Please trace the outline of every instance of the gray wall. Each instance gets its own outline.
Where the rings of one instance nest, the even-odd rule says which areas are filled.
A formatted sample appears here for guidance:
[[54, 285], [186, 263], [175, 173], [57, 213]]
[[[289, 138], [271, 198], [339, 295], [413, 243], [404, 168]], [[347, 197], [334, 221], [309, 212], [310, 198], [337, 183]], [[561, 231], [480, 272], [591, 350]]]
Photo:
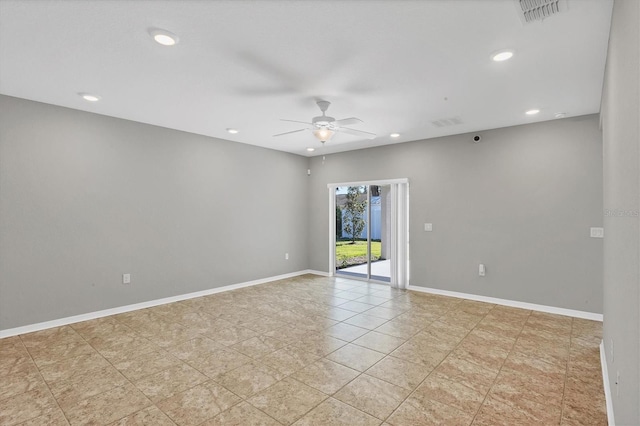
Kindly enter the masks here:
[[[311, 159], [310, 200], [310, 268], [323, 271], [328, 271], [328, 232], [327, 183], [396, 178], [410, 178], [410, 269], [412, 285], [429, 287], [599, 313], [602, 313], [602, 239], [589, 238], [589, 227], [602, 225], [602, 140], [597, 116], [593, 115], [482, 132], [482, 143], [471, 143], [471, 135], [460, 135], [330, 155]], [[484, 278], [478, 276], [478, 263], [486, 264], [487, 274]], [[434, 232], [423, 232], [425, 222], [433, 222]]]
[[[639, 48], [640, 2], [633, 0], [616, 0], [614, 5], [603, 97], [602, 113], [604, 152], [604, 208], [619, 213], [604, 217], [605, 232], [604, 249], [604, 340], [616, 425], [640, 425], [640, 353], [639, 349], [640, 335], [640, 271], [640, 230], [638, 214], [640, 210], [640, 140], [639, 136], [640, 102], [639, 80], [640, 76]], [[620, 372], [620, 383], [615, 385], [617, 372]]]
[[[13, 98], [0, 98], [0, 329], [7, 328], [306, 269], [328, 270], [328, 226], [327, 183], [405, 177], [410, 178], [411, 280], [416, 285], [595, 312], [602, 312], [602, 240], [589, 238], [589, 227], [602, 225], [602, 148], [597, 116], [587, 116], [482, 132], [484, 141], [473, 145], [469, 134], [329, 155], [308, 160], [299, 156]], [[121, 285], [121, 273], [132, 273], [132, 286]], [[477, 264], [487, 264], [487, 277], [477, 277]], [[424, 222], [434, 222], [433, 233], [422, 232]], [[290, 261], [284, 261], [284, 252], [290, 252]], [[305, 176], [309, 166], [313, 176]]]
[[[307, 159], [299, 156], [0, 95], [0, 330], [109, 308], [307, 269], [308, 260], [306, 234], [308, 213], [305, 203], [307, 184]], [[132, 285], [123, 286], [121, 273], [132, 273]], [[284, 260], [284, 252], [290, 252], [290, 260]]]

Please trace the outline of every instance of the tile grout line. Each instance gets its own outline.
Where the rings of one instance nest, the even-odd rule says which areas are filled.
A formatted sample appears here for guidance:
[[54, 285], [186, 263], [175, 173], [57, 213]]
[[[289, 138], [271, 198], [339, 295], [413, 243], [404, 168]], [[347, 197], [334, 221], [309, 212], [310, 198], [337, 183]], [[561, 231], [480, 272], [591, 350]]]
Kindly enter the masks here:
[[560, 419], [559, 424], [563, 423], [565, 404], [566, 390], [568, 378], [569, 370], [569, 365], [571, 357], [571, 353], [573, 342], [573, 334], [574, 320], [572, 317], [571, 324], [570, 340], [569, 347], [569, 351], [566, 362], [565, 367], [565, 372], [563, 386], [563, 392], [562, 396], [561, 405]]
[[[230, 410], [238, 405], [243, 402], [247, 403], [255, 409], [266, 415], [268, 417], [281, 424], [278, 420], [274, 418], [249, 402], [248, 399], [256, 395], [261, 392], [265, 391], [279, 383], [286, 378], [290, 377], [295, 380], [297, 380], [291, 377], [294, 373], [286, 376], [279, 380], [277, 380], [272, 384], [265, 388], [251, 395], [247, 399], [239, 395], [226, 387], [218, 381], [208, 376], [203, 372], [198, 369], [185, 361], [181, 360], [180, 361], [186, 364], [190, 367], [195, 369], [197, 371], [202, 374], [210, 380], [208, 380], [222, 387], [240, 399], [240, 402], [234, 404], [225, 410], [223, 410], [215, 416], [209, 419], [205, 419], [202, 423], [206, 422], [216, 417], [225, 412]], [[240, 369], [248, 364], [244, 364], [239, 366], [224, 373], [225, 374]], [[198, 386], [203, 385], [200, 383], [190, 388], [178, 393], [181, 393], [194, 388]], [[226, 348], [235, 351], [235, 349], [218, 342], [216, 342], [222, 345]], [[242, 354], [249, 357], [253, 361], [258, 361], [259, 359], [254, 358], [245, 354]], [[247, 340], [249, 340], [254, 337], [252, 337], [235, 343], [233, 344], [241, 343]], [[198, 336], [209, 339], [215, 342], [215, 340], [203, 335]], [[280, 342], [286, 343], [284, 347], [292, 345], [282, 341]], [[267, 356], [272, 353], [278, 351], [276, 350], [264, 355]], [[264, 365], [268, 368], [278, 371], [266, 365]], [[308, 412], [303, 414], [300, 418], [304, 417]], [[310, 411], [317, 407], [317, 406], [312, 407]], [[282, 327], [286, 327], [290, 323], [286, 323], [288, 324]], [[320, 404], [326, 400], [326, 397]], [[169, 416], [168, 414], [163, 412], [165, 415]], [[257, 335], [260, 336], [264, 334], [264, 333]], [[243, 352], [237, 351], [241, 354]], [[307, 386], [309, 385], [304, 384]], [[194, 339], [189, 339], [192, 340]], [[322, 359], [324, 358], [319, 358]], [[154, 374], [156, 373], [151, 373]], [[205, 383], [207, 382], [202, 382]]]
[[491, 392], [497, 381], [500, 376], [503, 367], [510, 355], [512, 354], [518, 339], [522, 332], [533, 311], [529, 310], [528, 312], [527, 319], [524, 321], [519, 333], [506, 357], [501, 364], [497, 374], [492, 383], [477, 411], [472, 420], [470, 424], [473, 424], [485, 403], [487, 398]]
[[[336, 363], [340, 365], [353, 370], [358, 371], [358, 375], [346, 383], [342, 386], [335, 392], [331, 394], [327, 394], [311, 386], [292, 377], [297, 371], [286, 377], [290, 377], [294, 380], [298, 381], [303, 384], [328, 396], [301, 416], [296, 421], [303, 418], [312, 411], [320, 405], [325, 402], [329, 399], [332, 398], [339, 402], [344, 404], [366, 415], [376, 419], [376, 420], [380, 420], [379, 418], [373, 415], [362, 410], [361, 409], [341, 400], [334, 397], [335, 393], [336, 394], [360, 377], [365, 374], [368, 369], [362, 372], [354, 369], [353, 368], [336, 361], [331, 360], [326, 357], [336, 352], [346, 346], [351, 344], [383, 354], [385, 356], [377, 362], [368, 368], [371, 368], [389, 356], [391, 354], [385, 354], [381, 352], [355, 344], [353, 341], [347, 341], [347, 344], [342, 346], [331, 352], [321, 357], [313, 362], [317, 362], [321, 360], [325, 360]], [[348, 319], [353, 318], [353, 316], [337, 323], [339, 324], [343, 323], [349, 325], [352, 324], [345, 323]], [[394, 384], [381, 379], [377, 379], [392, 385]], [[392, 320], [393, 318], [391, 320], [387, 320], [381, 326]], [[363, 314], [367, 311], [362, 312], [357, 314], [358, 315]], [[384, 423], [385, 419], [381, 419], [381, 423]], [[367, 330], [367, 334], [375, 329], [373, 330]], [[299, 371], [307, 367], [304, 367], [298, 370]], [[331, 327], [327, 327], [322, 330], [324, 330]], [[325, 333], [322, 331], [317, 333]], [[301, 350], [305, 350], [302, 347]], [[337, 340], [342, 340], [341, 338]], [[370, 376], [375, 378], [375, 376]], [[275, 383], [272, 385], [271, 386], [275, 385]], [[357, 340], [359, 338], [353, 340]], [[314, 363], [308, 364], [310, 365]], [[388, 299], [391, 300], [393, 299]], [[356, 327], [358, 326], [353, 326]], [[358, 327], [361, 328], [363, 327]], [[334, 336], [329, 336], [332, 337]], [[396, 336], [391, 336], [394, 337]], [[311, 353], [313, 352], [308, 352]], [[393, 385], [396, 386], [398, 385]]]
[[[187, 391], [195, 388], [204, 384], [208, 382], [212, 382], [220, 386], [240, 399], [240, 402], [232, 405], [226, 409], [221, 411], [213, 417], [209, 419], [205, 419], [202, 423], [203, 423], [216, 417], [224, 412], [228, 411], [242, 402], [246, 402], [251, 405], [247, 400], [221, 384], [213, 378], [212, 378], [201, 371], [195, 366], [179, 358], [172, 354], [164, 348], [159, 346], [152, 342], [159, 350], [168, 354], [174, 357], [180, 361], [180, 363], [184, 364], [193, 369], [207, 378], [204, 382], [198, 383], [190, 387], [165, 398], [157, 402], [161, 402], [176, 395]], [[157, 403], [152, 401], [145, 395], [146, 398], [150, 400], [155, 407], [175, 423], [174, 419], [168, 414], [162, 410], [158, 407], [157, 407]], [[198, 338], [203, 338], [211, 340], [217, 343], [215, 340], [201, 334], [198, 335], [184, 342], [179, 343], [181, 344], [186, 343], [191, 340]], [[139, 380], [143, 378], [148, 377], [175, 367], [176, 366], [170, 366], [166, 368], [142, 377]], [[139, 336], [145, 338], [137, 332], [135, 328], [130, 327], [116, 318], [113, 318], [118, 322], [123, 324], [130, 328]], [[144, 394], [133, 382], [121, 373], [138, 391]], [[262, 412], [269, 417], [273, 418], [261, 410], [254, 406], [258, 411]], [[135, 412], [127, 415], [117, 420], [121, 420], [130, 415], [135, 413]], [[142, 354], [134, 359], [143, 357], [148, 354]], [[247, 364], [243, 364], [243, 365], [228, 371], [230, 372]], [[219, 343], [226, 348], [233, 350], [227, 346]], [[166, 315], [158, 313], [160, 315], [164, 317], [168, 317]], [[112, 365], [119, 373], [120, 371], [116, 367]], [[176, 321], [171, 321], [179, 324], [181, 324]], [[111, 362], [108, 359], [107, 362]], [[98, 350], [94, 348], [94, 350]], [[141, 410], [135, 411], [137, 412]]]
[[[219, 386], [223, 388], [240, 399], [240, 401], [232, 405], [226, 409], [221, 411], [213, 417], [205, 420], [201, 423], [208, 421], [229, 410], [243, 402], [248, 402], [246, 399], [226, 387], [213, 378], [207, 375], [201, 371], [195, 366], [181, 359], [176, 357], [172, 354], [163, 348], [159, 348], [170, 355], [175, 357], [182, 363], [195, 370], [202, 375], [208, 379], [203, 382], [198, 383], [192, 386], [181, 391], [171, 395], [153, 404], [155, 406], [164, 414], [173, 421], [175, 422], [173, 418], [167, 413], [160, 409], [157, 404], [176, 395], [186, 392], [204, 384], [210, 382], [212, 382]], [[165, 371], [174, 367], [175, 366], [171, 366], [167, 368], [150, 374], [141, 378], [148, 377], [157, 373]], [[186, 343], [191, 340], [201, 337], [206, 338], [215, 342], [214, 340], [202, 335], [199, 335], [191, 339], [181, 343]], [[228, 371], [227, 373], [235, 370], [241, 368], [247, 364], [242, 365]], [[224, 345], [223, 345], [228, 349], [232, 349]], [[255, 408], [262, 412], [262, 410], [259, 410], [256, 406]], [[141, 355], [139, 358], [145, 355]], [[264, 414], [268, 416], [265, 412]], [[132, 383], [134, 386], [136, 385]]]
[[[339, 402], [344, 404], [366, 415], [376, 419], [376, 420], [380, 420], [379, 418], [371, 414], [364, 411], [359, 408], [352, 405], [347, 402], [341, 400], [334, 397], [335, 393], [336, 394], [360, 377], [365, 374], [368, 369], [371, 368], [389, 356], [391, 354], [385, 354], [382, 352], [377, 351], [373, 349], [364, 347], [357, 344], [353, 342], [359, 338], [359, 337], [351, 341], [347, 341], [347, 344], [325, 355], [315, 362], [324, 359], [338, 364], [356, 371], [358, 371], [358, 375], [346, 383], [342, 386], [335, 392], [331, 394], [327, 394], [321, 391], [320, 392], [329, 396], [322, 401], [318, 404], [313, 407], [298, 419], [296, 421], [304, 417], [310, 412], [328, 399], [331, 398], [335, 399]], [[337, 361], [334, 361], [327, 358], [331, 354], [336, 352], [345, 346], [350, 345], [348, 344], [352, 344], [366, 349], [372, 350], [375, 352], [380, 353], [384, 355], [384, 357], [375, 363], [366, 370], [364, 371], [359, 371], [352, 368]], [[346, 318], [346, 319], [338, 322], [338, 324], [345, 323], [343, 324], [352, 325], [344, 322], [354, 317]], [[387, 323], [395, 318], [395, 317], [391, 319], [387, 319], [384, 323], [379, 326], [381, 326]], [[377, 379], [392, 385], [393, 384], [382, 379]], [[366, 311], [362, 311], [356, 315], [365, 314]], [[374, 330], [368, 330], [367, 328], [367, 332], [363, 336]], [[382, 424], [387, 419], [382, 419], [381, 422]], [[302, 382], [301, 383], [306, 385], [306, 383]], [[297, 379], [292, 377], [295, 381]], [[325, 330], [330, 327], [328, 327], [323, 330]], [[390, 337], [396, 337], [395, 335]], [[296, 373], [292, 373], [291, 376]], [[370, 307], [367, 311], [371, 309]], [[385, 317], [381, 319], [386, 319]], [[375, 376], [370, 376], [375, 378]], [[376, 305], [375, 307], [380, 305]], [[408, 311], [402, 312], [404, 313]], [[307, 367], [303, 367], [302, 369]], [[311, 387], [314, 389], [316, 388]], [[393, 299], [388, 299], [391, 300]], [[358, 326], [353, 326], [356, 327]], [[358, 327], [361, 328], [363, 327]], [[338, 339], [341, 340], [343, 339]]]
[[[131, 385], [145, 397], [151, 404], [139, 410], [135, 411], [115, 420], [117, 421], [148, 408], [152, 406], [156, 407], [161, 412], [175, 423], [173, 418], [172, 418], [166, 413], [158, 407], [156, 402], [151, 401], [151, 399], [138, 388], [133, 381], [126, 376], [108, 359], [97, 349], [91, 345], [91, 343], [82, 335], [74, 329], [75, 334], [76, 333], [100, 356]], [[141, 335], [139, 331], [118, 319], [114, 315], [106, 318], [111, 317], [118, 323], [130, 328], [136, 336], [149, 340], [145, 336]], [[173, 355], [164, 348], [150, 341], [155, 346], [157, 350], [152, 352], [163, 352], [172, 356]], [[170, 366], [166, 368], [142, 377], [139, 380], [170, 369], [176, 366]], [[124, 385], [116, 386], [103, 392], [97, 394], [85, 399], [93, 398], [103, 394], [119, 387], [123, 387]], [[184, 361], [174, 356], [178, 360], [183, 364], [185, 364], [211, 380], [213, 380]], [[199, 383], [180, 392], [179, 393], [192, 389], [206, 382]], [[142, 358], [150, 353], [145, 353], [133, 358], [134, 359]], [[157, 402], [160, 402], [173, 396], [172, 395]], [[158, 315], [165, 316], [160, 314]]]
[[[555, 365], [547, 360], [536, 358], [536, 361], [540, 362], [546, 365], [554, 367]], [[540, 403], [532, 399], [530, 399], [526, 394], [522, 396], [522, 398], [530, 402], [531, 402], [538, 404]], [[572, 319], [572, 323], [575, 318], [564, 315], [556, 314], [551, 314], [547, 313], [545, 314], [554, 315], [564, 316]], [[564, 384], [566, 381], [566, 375], [567, 371], [565, 369], [565, 373]], [[545, 334], [551, 335], [552, 334], [545, 332], [547, 331], [540, 331]], [[561, 402], [561, 412], [563, 409], [563, 402]], [[533, 315], [535, 311], [531, 310], [531, 315]], [[564, 398], [564, 388], [563, 390], [563, 400]], [[524, 327], [525, 325], [526, 327], [526, 321], [525, 323]], [[569, 352], [569, 357], [570, 355], [570, 350]]]
[[[475, 327], [470, 329], [460, 341], [447, 354], [429, 373], [410, 393], [385, 419], [385, 422], [398, 410], [400, 406], [408, 400], [417, 390], [431, 375], [447, 358], [473, 330]], [[431, 321], [429, 325], [413, 336], [414, 337], [422, 331], [424, 330], [453, 310], [454, 307], [450, 308], [441, 315], [432, 321]], [[448, 404], [440, 402], [444, 405], [446, 405], [460, 412], [460, 410]], [[406, 343], [410, 339], [407, 339]], [[466, 387], [466, 385], [460, 384]], [[459, 301], [456, 305], [460, 303]]]
[[[151, 404], [143, 408], [132, 413], [130, 413], [120, 418], [115, 420], [116, 421], [120, 420], [130, 415], [145, 409], [153, 405], [153, 406], [157, 405], [152, 401], [150, 400], [148, 396], [138, 389], [138, 387], [127, 377], [108, 359], [96, 348], [82, 335], [69, 325], [74, 331], [77, 334], [99, 355], [132, 386], [146, 398]], [[80, 401], [78, 403], [98, 396], [115, 389], [119, 387], [124, 387], [124, 385], [116, 386], [112, 388], [102, 392]], [[137, 334], [138, 334], [133, 328], [132, 330]], [[113, 319], [120, 322], [115, 318]], [[128, 328], [132, 328], [130, 327], [127, 325]], [[140, 356], [144, 356], [144, 354]]]
[[[33, 358], [31, 353], [24, 343], [22, 335], [19, 335], [21, 345], [23, 346], [37, 370], [40, 377], [47, 388], [56, 405], [69, 425], [71, 424], [68, 418], [66, 413], [61, 407], [57, 399], [51, 390], [49, 383], [45, 380], [40, 368]], [[35, 420], [38, 416], [28, 420]]]

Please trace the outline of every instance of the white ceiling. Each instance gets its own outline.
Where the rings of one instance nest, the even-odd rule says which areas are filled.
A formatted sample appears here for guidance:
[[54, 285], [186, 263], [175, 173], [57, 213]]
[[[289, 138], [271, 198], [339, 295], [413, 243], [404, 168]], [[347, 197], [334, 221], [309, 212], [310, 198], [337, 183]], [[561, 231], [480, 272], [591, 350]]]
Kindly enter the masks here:
[[[276, 138], [271, 135], [301, 128], [295, 123], [281, 122], [280, 118], [307, 121], [319, 114], [315, 99], [332, 101], [328, 114], [338, 119], [355, 116], [365, 121], [352, 127], [378, 134], [372, 141], [340, 133], [313, 155], [555, 119], [556, 111], [575, 116], [599, 112], [612, 5], [612, 0], [567, 0], [569, 10], [540, 22], [522, 25], [514, 0], [342, 1], [76, 1], [0, 0], [0, 93], [33, 100], [304, 155], [307, 147], [320, 148], [320, 144], [308, 131]], [[181, 37], [178, 45], [166, 48], [154, 42], [147, 32], [152, 27], [167, 29]], [[512, 60], [498, 64], [490, 60], [490, 53], [505, 47], [516, 50]], [[457, 117], [464, 123], [438, 129], [431, 121]], [[101, 102], [89, 103], [78, 97], [78, 91], [101, 95]], [[523, 113], [530, 108], [540, 108], [540, 114], [531, 118]], [[227, 134], [226, 128], [238, 128], [238, 135]], [[393, 131], [402, 134], [397, 140], [388, 137]]]

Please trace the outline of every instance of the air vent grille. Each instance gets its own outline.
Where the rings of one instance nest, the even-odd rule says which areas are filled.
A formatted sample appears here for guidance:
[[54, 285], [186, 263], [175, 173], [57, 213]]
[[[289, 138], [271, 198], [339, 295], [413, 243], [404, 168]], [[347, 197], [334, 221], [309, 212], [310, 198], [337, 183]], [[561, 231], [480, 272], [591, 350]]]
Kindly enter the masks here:
[[537, 21], [542, 21], [549, 17], [566, 10], [566, 0], [515, 0], [519, 11], [521, 20], [525, 23], [529, 23]]
[[448, 127], [450, 126], [462, 124], [462, 120], [458, 117], [454, 117], [450, 118], [445, 118], [433, 121], [430, 123], [433, 125], [440, 128], [443, 127]]

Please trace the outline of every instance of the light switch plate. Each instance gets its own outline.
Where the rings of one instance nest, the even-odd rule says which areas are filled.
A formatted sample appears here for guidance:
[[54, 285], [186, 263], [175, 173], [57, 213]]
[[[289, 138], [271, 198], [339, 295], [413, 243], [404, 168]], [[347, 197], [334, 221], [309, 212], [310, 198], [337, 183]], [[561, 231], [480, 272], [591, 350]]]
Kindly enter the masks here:
[[433, 224], [431, 223], [425, 223], [424, 226], [424, 231], [428, 232], [432, 232], [433, 230]]
[[590, 230], [590, 237], [593, 238], [603, 238], [604, 236], [604, 228], [600, 227], [591, 227]]
[[122, 275], [122, 280], [123, 284], [130, 284], [131, 282], [131, 274], [130, 274], [127, 273]]

